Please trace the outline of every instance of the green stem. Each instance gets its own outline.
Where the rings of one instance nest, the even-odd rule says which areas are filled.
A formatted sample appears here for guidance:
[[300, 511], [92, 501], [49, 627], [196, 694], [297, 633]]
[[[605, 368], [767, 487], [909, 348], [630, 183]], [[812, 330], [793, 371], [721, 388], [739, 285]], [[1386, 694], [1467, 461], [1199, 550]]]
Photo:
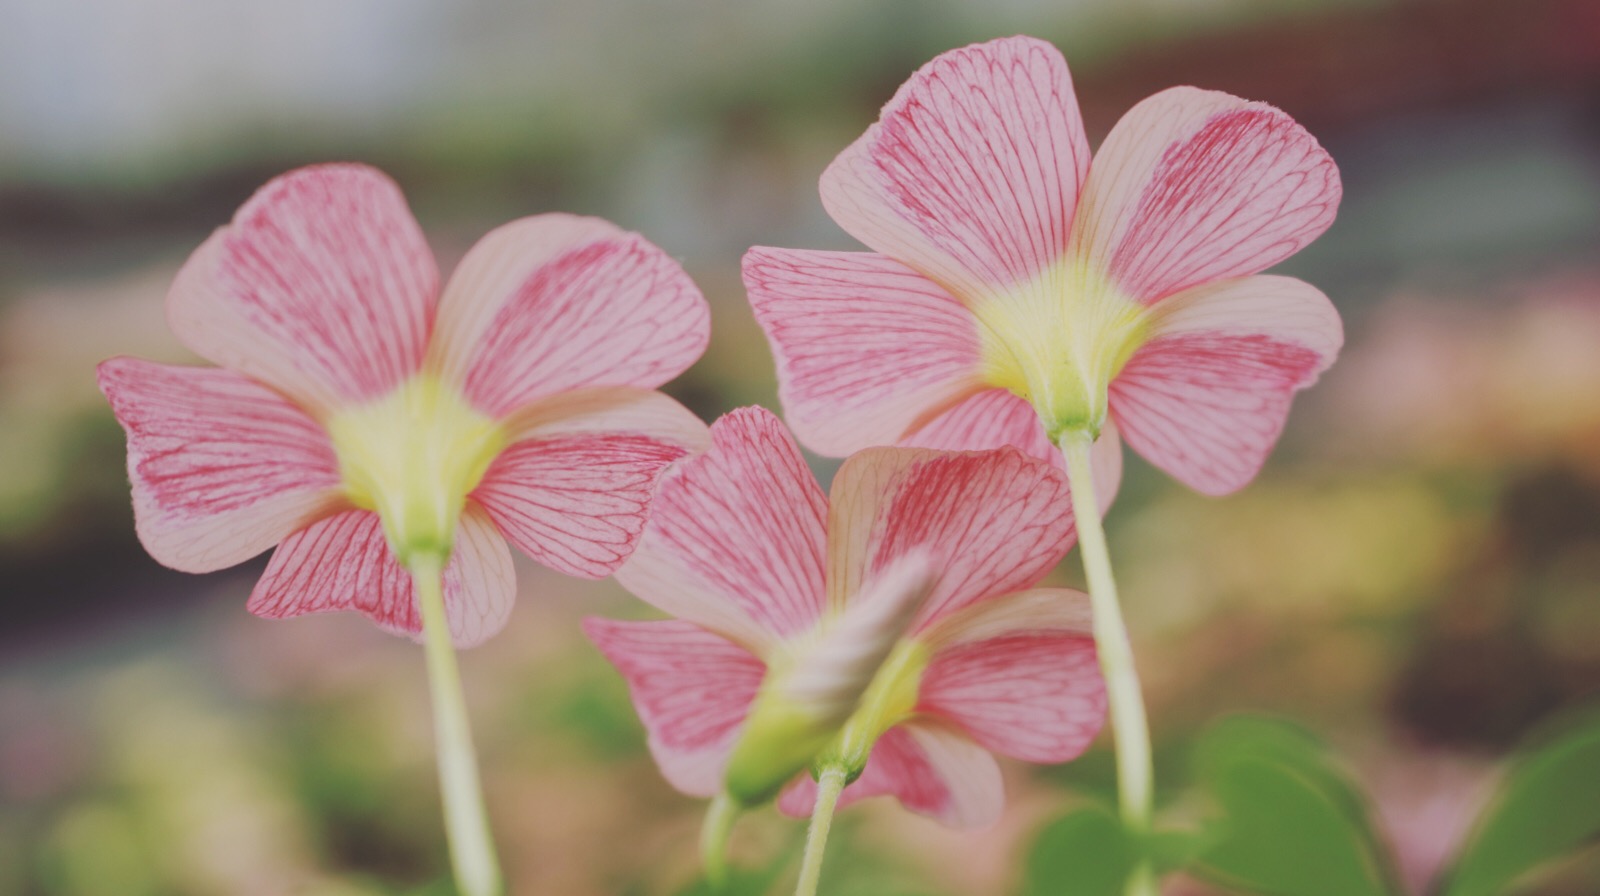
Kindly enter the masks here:
[[794, 896], [816, 896], [823, 856], [838, 798], [846, 784], [847, 772], [843, 767], [830, 765], [822, 770], [818, 780], [817, 800], [811, 819], [799, 879]]
[[708, 810], [702, 829], [700, 843], [702, 861], [707, 881], [717, 890], [725, 886], [727, 879], [726, 849], [732, 827], [741, 808], [725, 791], [714, 798]]
[[463, 896], [498, 896], [503, 891], [502, 879], [489, 829], [456, 658], [444, 606], [441, 557], [426, 554], [413, 556], [408, 566], [417, 589], [434, 715], [435, 737], [447, 839], [457, 888]]
[[[1153, 777], [1149, 729], [1131, 645], [1122, 615], [1092, 479], [1091, 448], [1094, 439], [1087, 432], [1064, 432], [1058, 442], [1067, 467], [1081, 555], [1084, 563], [1093, 612], [1093, 627], [1100, 665], [1106, 685], [1117, 760], [1121, 817], [1127, 829], [1141, 845], [1151, 826]], [[1147, 862], [1141, 859], [1131, 874], [1125, 892], [1130, 896], [1156, 894], [1155, 880]]]

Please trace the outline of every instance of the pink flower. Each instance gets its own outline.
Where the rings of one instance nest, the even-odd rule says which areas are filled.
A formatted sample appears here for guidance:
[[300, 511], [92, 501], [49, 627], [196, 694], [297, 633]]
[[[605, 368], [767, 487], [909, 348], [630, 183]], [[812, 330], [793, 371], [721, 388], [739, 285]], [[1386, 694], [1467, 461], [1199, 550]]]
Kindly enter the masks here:
[[[1102, 724], [1106, 706], [1084, 594], [1035, 586], [1071, 547], [1064, 475], [1011, 449], [956, 453], [900, 448], [869, 449], [846, 460], [825, 497], [785, 428], [769, 411], [748, 407], [714, 423], [710, 451], [676, 466], [664, 477], [638, 550], [616, 575], [636, 595], [679, 619], [637, 622], [588, 619], [585, 631], [627, 679], [657, 763], [674, 787], [704, 797], [720, 791], [729, 757], [758, 701], [831, 635], [868, 592], [919, 586], [926, 593], [841, 733], [838, 746], [871, 749], [859, 778], [844, 791], [843, 802], [892, 793], [908, 808], [956, 826], [981, 826], [996, 819], [1004, 803], [999, 771], [991, 751], [1034, 762], [1062, 762], [1082, 752]], [[798, 816], [811, 812], [816, 784], [803, 774], [781, 794], [780, 809]]]
[[708, 308], [681, 268], [654, 246], [601, 220], [553, 214], [520, 219], [491, 232], [466, 255], [441, 295], [435, 262], [397, 187], [378, 171], [357, 165], [326, 165], [294, 171], [267, 184], [190, 257], [167, 298], [169, 323], [185, 345], [221, 368], [175, 367], [124, 357], [100, 365], [99, 382], [127, 433], [136, 526], [143, 545], [162, 564], [191, 573], [222, 569], [279, 545], [248, 603], [252, 612], [272, 618], [332, 610], [359, 610], [386, 629], [416, 635], [421, 625], [407, 561], [424, 553], [443, 564], [445, 601], [452, 638], [461, 647], [483, 641], [505, 624], [515, 589], [508, 540], [544, 565], [581, 577], [607, 576], [629, 555], [641, 531], [653, 484], [667, 464], [704, 444], [706, 428], [685, 409], [654, 390], [698, 358], [708, 339]]
[[774, 348], [786, 417], [804, 443], [825, 455], [844, 455], [875, 443], [970, 449], [1010, 444], [1047, 459], [1064, 431], [1104, 436], [1103, 458], [1117, 454], [1117, 433], [1156, 466], [1202, 492], [1220, 495], [1252, 479], [1281, 431], [1292, 397], [1331, 363], [1343, 340], [1339, 317], [1324, 295], [1303, 281], [1258, 273], [1299, 250], [1330, 225], [1342, 190], [1334, 163], [1307, 132], [1277, 108], [1187, 86], [1163, 91], [1135, 106], [1109, 134], [1092, 164], [1067, 65], [1053, 45], [1015, 36], [944, 53], [913, 74], [862, 137], [842, 152], [821, 177], [822, 202], [837, 223], [876, 252], [827, 252], [756, 247], [745, 258], [744, 274], [753, 307]]

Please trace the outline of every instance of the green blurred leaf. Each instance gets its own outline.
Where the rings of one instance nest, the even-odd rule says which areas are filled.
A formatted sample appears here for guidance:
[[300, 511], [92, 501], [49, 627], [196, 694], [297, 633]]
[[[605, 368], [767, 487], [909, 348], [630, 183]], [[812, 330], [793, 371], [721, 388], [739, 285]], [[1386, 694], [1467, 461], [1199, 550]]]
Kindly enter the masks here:
[[1482, 816], [1445, 890], [1446, 896], [1497, 896], [1511, 891], [1516, 879], [1545, 863], [1600, 839], [1600, 714], [1591, 714], [1555, 739], [1515, 763], [1488, 810]]
[[1117, 817], [1103, 807], [1091, 806], [1076, 810], [1045, 827], [1038, 837], [1028, 857], [1022, 896], [1054, 896], [1066, 892], [1081, 896], [1120, 896], [1138, 853], [1137, 845], [1132, 841]]
[[1361, 794], [1313, 736], [1292, 725], [1272, 720], [1238, 717], [1214, 725], [1197, 747], [1197, 775], [1224, 811], [1209, 832], [1214, 839], [1202, 849], [1193, 870], [1222, 885], [1275, 896], [1386, 896], [1397, 892]]

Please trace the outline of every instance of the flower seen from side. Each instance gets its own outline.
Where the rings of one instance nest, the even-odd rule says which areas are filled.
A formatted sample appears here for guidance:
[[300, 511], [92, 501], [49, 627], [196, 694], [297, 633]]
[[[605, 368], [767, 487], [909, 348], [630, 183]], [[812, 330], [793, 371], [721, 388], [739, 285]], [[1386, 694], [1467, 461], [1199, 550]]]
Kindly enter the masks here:
[[191, 256], [178, 276], [166, 303], [170, 326], [190, 349], [219, 367], [170, 366], [121, 356], [100, 365], [99, 381], [127, 435], [136, 526], [142, 543], [157, 560], [180, 571], [206, 572], [231, 566], [278, 545], [247, 606], [266, 618], [355, 609], [389, 630], [418, 636], [422, 625], [410, 569], [420, 562], [440, 565], [449, 630], [457, 647], [480, 643], [504, 625], [515, 590], [508, 542], [558, 572], [594, 578], [608, 575], [627, 557], [644, 524], [651, 489], [665, 466], [705, 443], [704, 425], [656, 389], [697, 359], [708, 340], [708, 309], [678, 264], [646, 241], [601, 220], [554, 214], [523, 218], [492, 231], [467, 254], [441, 294], [435, 262], [396, 185], [371, 167], [343, 164], [303, 168], [269, 182]]
[[[871, 449], [846, 460], [825, 497], [784, 426], [768, 411], [747, 407], [712, 424], [712, 448], [666, 473], [637, 551], [617, 576], [632, 593], [677, 618], [663, 621], [586, 620], [585, 630], [626, 679], [663, 775], [690, 795], [712, 796], [728, 788], [746, 804], [782, 784], [779, 808], [799, 817], [811, 812], [818, 788], [804, 768], [830, 765], [850, 774], [840, 803], [890, 793], [909, 809], [959, 827], [983, 826], [998, 818], [1004, 798], [994, 752], [1034, 762], [1062, 762], [1080, 754], [1101, 727], [1106, 708], [1084, 594], [1036, 585], [1070, 548], [1072, 528], [1063, 474], [1012, 449], [960, 453], [904, 448]], [[796, 753], [762, 768], [752, 742], [771, 742], [771, 756], [809, 736]], [[829, 715], [842, 682], [854, 705]], [[860, 637], [877, 648], [862, 676]], [[759, 785], [740, 783], [749, 768], [761, 770]]]
[[1293, 393], [1312, 384], [1342, 346], [1341, 320], [1323, 293], [1301, 280], [1259, 273], [1307, 245], [1332, 222], [1342, 187], [1332, 159], [1303, 128], [1275, 107], [1189, 86], [1164, 90], [1133, 107], [1111, 131], [1092, 161], [1067, 65], [1053, 45], [1017, 36], [946, 52], [916, 72], [883, 109], [880, 119], [826, 169], [820, 187], [830, 216], [873, 252], [829, 252], [756, 247], [746, 256], [743, 273], [752, 304], [775, 353], [786, 418], [805, 445], [838, 457], [870, 445], [897, 444], [966, 449], [1010, 444], [1060, 464], [1056, 448], [1065, 433], [1103, 443], [1095, 467], [1104, 466], [1122, 438], [1154, 465], [1202, 493], [1226, 494], [1253, 479], [1282, 429]]

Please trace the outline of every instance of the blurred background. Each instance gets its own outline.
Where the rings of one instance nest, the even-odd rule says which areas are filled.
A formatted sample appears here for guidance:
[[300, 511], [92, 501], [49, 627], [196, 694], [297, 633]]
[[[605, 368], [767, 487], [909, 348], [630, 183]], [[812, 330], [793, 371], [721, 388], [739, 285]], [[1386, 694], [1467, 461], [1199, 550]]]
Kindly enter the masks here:
[[[1189, 493], [1133, 457], [1108, 525], [1156, 731], [1160, 782], [1173, 817], [1197, 811], [1186, 794], [1187, 746], [1207, 721], [1234, 710], [1286, 713], [1326, 739], [1370, 794], [1402, 873], [1419, 895], [1458, 842], [1506, 754], [1545, 721], [1600, 694], [1600, 4], [1590, 0], [888, 0], [278, 0], [0, 0], [0, 894], [442, 894], [448, 892], [421, 652], [352, 616], [259, 621], [243, 605], [262, 560], [204, 578], [162, 570], [134, 539], [120, 432], [94, 385], [93, 365], [114, 354], [192, 361], [164, 326], [162, 298], [184, 257], [270, 176], [311, 161], [365, 160], [402, 184], [446, 269], [482, 232], [513, 217], [555, 209], [607, 216], [679, 256], [713, 303], [714, 340], [704, 359], [669, 389], [707, 419], [749, 402], [776, 406], [771, 356], [744, 300], [737, 262], [749, 244], [852, 249], [817, 201], [817, 176], [917, 66], [946, 48], [1021, 31], [1052, 40], [1067, 54], [1094, 144], [1134, 101], [1186, 82], [1276, 104], [1308, 126], [1341, 165], [1346, 199], [1331, 231], [1278, 270], [1315, 282], [1344, 313], [1349, 339], [1341, 361], [1298, 401], [1279, 451], [1253, 486], [1221, 501]], [[514, 893], [667, 895], [690, 884], [701, 804], [673, 792], [654, 771], [620, 679], [578, 633], [583, 614], [643, 615], [614, 583], [567, 580], [525, 564], [511, 628], [462, 659], [494, 821]], [[996, 830], [957, 835], [878, 800], [843, 813], [824, 888], [839, 895], [1014, 893], [1035, 832], [1066, 808], [1111, 789], [1105, 740], [1093, 755], [1058, 769], [1008, 765], [1009, 811]], [[792, 875], [802, 826], [761, 812], [735, 834], [736, 857]], [[1600, 893], [1594, 851], [1529, 892]], [[1079, 578], [1075, 555], [1055, 575], [1064, 584]]]

